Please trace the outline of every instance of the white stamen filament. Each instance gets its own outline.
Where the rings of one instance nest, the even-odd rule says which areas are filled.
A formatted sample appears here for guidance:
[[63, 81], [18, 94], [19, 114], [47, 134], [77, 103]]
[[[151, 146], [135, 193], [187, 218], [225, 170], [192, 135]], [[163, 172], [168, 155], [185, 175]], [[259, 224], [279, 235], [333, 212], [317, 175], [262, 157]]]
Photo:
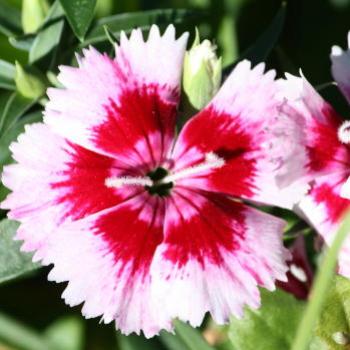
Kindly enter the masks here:
[[212, 152], [206, 154], [204, 162], [194, 166], [187, 168], [184, 169], [171, 174], [165, 177], [162, 181], [164, 183], [174, 182], [180, 179], [188, 177], [210, 169], [218, 168], [222, 167], [225, 163], [224, 159], [221, 158]]
[[152, 180], [150, 178], [146, 177], [132, 177], [126, 176], [124, 177], [111, 177], [106, 179], [105, 181], [105, 185], [110, 188], [119, 188], [126, 185], [137, 186], [152, 186], [153, 184]]
[[349, 144], [350, 142], [350, 121], [344, 121], [338, 130], [338, 138], [341, 142], [345, 144]]
[[205, 155], [205, 161], [197, 165], [192, 166], [168, 175], [162, 179], [154, 183], [151, 178], [147, 177], [133, 177], [129, 176], [119, 177], [110, 177], [105, 180], [105, 185], [110, 188], [120, 188], [124, 186], [147, 186], [151, 187], [157, 184], [166, 184], [174, 182], [180, 179], [188, 177], [211, 169], [218, 168], [222, 167], [226, 162], [222, 158], [211, 152]]

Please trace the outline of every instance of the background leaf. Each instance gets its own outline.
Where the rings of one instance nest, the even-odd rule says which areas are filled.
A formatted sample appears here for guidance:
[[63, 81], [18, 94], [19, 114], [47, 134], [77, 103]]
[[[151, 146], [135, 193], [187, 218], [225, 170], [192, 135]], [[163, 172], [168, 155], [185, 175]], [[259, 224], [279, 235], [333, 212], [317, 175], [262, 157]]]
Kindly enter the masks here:
[[159, 26], [165, 26], [171, 23], [182, 23], [197, 20], [203, 16], [201, 12], [185, 9], [160, 9], [156, 10], [130, 13], [125, 13], [104, 18], [96, 22], [96, 24], [88, 34], [83, 44], [85, 46], [92, 44], [92, 45], [107, 40], [105, 33], [104, 26], [108, 27], [109, 31], [118, 37], [122, 29], [127, 32], [136, 27], [140, 27], [145, 30], [149, 29], [153, 23]]
[[81, 317], [75, 317], [71, 316], [69, 317], [65, 317], [56, 321], [48, 327], [44, 334], [50, 350], [82, 350], [84, 343], [84, 327]]
[[32, 44], [29, 55], [29, 62], [32, 63], [37, 61], [41, 59], [51, 52], [55, 48], [57, 47], [60, 41], [63, 29], [64, 23], [62, 16], [63, 16], [63, 11], [58, 1], [56, 0], [50, 9], [48, 14], [44, 22], [43, 27], [39, 31]]
[[21, 33], [22, 32], [21, 23], [21, 15], [20, 11], [3, 0], [1, 0], [0, 3], [0, 32], [4, 34], [9, 36], [12, 35], [17, 35]]
[[243, 53], [240, 58], [241, 59], [247, 58], [255, 65], [261, 62], [265, 61], [271, 51], [275, 46], [282, 32], [284, 26], [286, 14], [286, 3], [283, 2], [281, 7], [271, 23], [265, 31], [261, 35], [254, 44]]
[[146, 350], [163, 350], [160, 343], [159, 343], [157, 338], [147, 339], [146, 340], [143, 336], [139, 336], [132, 334], [128, 336], [125, 336], [118, 333], [117, 336], [117, 340], [119, 348], [119, 350], [141, 350], [139, 349]]
[[18, 278], [31, 272], [34, 270], [38, 269], [41, 265], [32, 262], [32, 256], [29, 254], [25, 254], [20, 251], [21, 242], [12, 240], [15, 234], [18, 227], [18, 223], [6, 219], [0, 222], [0, 283], [3, 283], [13, 279]]
[[33, 99], [26, 98], [19, 94], [20, 93], [15, 92], [10, 96], [0, 117], [0, 137], [5, 134], [17, 123], [20, 118], [28, 109], [34, 105], [36, 101], [32, 100]]
[[16, 89], [15, 88], [14, 78], [15, 76], [15, 69], [14, 65], [10, 63], [0, 59], [0, 88], [12, 90]]
[[261, 62], [264, 62], [272, 50], [275, 46], [282, 32], [284, 26], [286, 14], [286, 3], [283, 2], [281, 7], [270, 24], [267, 28], [258, 38], [255, 43], [240, 55], [238, 60], [224, 69], [224, 75], [229, 74], [238, 61], [245, 59], [251, 60], [253, 66]]
[[174, 321], [176, 335], [185, 343], [189, 350], [194, 350], [198, 349], [205, 350], [213, 350], [213, 349], [204, 339], [198, 330], [193, 328], [189, 325], [185, 323], [178, 321]]
[[349, 337], [349, 345], [350, 343], [350, 280], [340, 276], [336, 276], [334, 279], [331, 290], [329, 290], [322, 312], [315, 331], [316, 335], [326, 343], [329, 350], [344, 350], [344, 345], [337, 344], [334, 339], [335, 333], [342, 332], [344, 335]]
[[96, 0], [60, 0], [62, 6], [66, 14], [68, 21], [72, 28], [76, 36], [82, 41], [86, 33], [93, 18], [95, 6], [96, 4]]
[[16, 350], [51, 350], [43, 337], [41, 337], [39, 333], [29, 327], [10, 317], [0, 312], [0, 341], [7, 345], [14, 346]]
[[272, 293], [265, 290], [261, 290], [262, 301], [262, 305], [260, 309], [256, 310], [247, 309], [244, 317], [241, 321], [232, 317], [229, 333], [229, 337], [233, 345], [235, 350], [274, 350], [289, 349], [293, 341], [296, 329], [304, 309], [304, 302], [297, 300], [291, 295], [279, 290]]

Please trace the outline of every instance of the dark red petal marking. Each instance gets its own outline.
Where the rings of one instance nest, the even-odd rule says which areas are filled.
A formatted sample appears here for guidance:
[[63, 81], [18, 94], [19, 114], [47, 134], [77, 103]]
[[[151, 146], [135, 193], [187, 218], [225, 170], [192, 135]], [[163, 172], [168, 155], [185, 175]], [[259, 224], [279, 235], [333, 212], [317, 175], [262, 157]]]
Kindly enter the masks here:
[[167, 88], [155, 85], [144, 85], [131, 90], [125, 89], [121, 95], [117, 104], [111, 98], [110, 105], [105, 107], [106, 111], [107, 119], [104, 123], [93, 128], [96, 146], [117, 157], [125, 153], [135, 158], [144, 165], [148, 165], [157, 166], [162, 162], [172, 144], [175, 130], [175, 121], [177, 109], [177, 92], [173, 91], [174, 101], [165, 101], [160, 97], [159, 90]]
[[339, 128], [343, 121], [340, 117], [334, 110], [332, 107], [326, 104], [322, 110], [325, 122], [325, 123], [319, 118], [313, 118], [310, 122], [311, 124], [308, 131], [308, 146], [307, 144], [309, 159], [309, 166], [312, 171], [319, 172], [328, 171], [332, 172], [347, 168], [350, 163], [350, 147], [344, 144], [339, 141], [337, 133]]
[[[227, 193], [238, 197], [241, 196], [249, 197], [253, 194], [254, 188], [255, 164], [257, 159], [251, 154], [258, 149], [259, 134], [254, 141], [254, 124], [243, 125], [239, 117], [234, 116], [221, 112], [217, 112], [213, 107], [209, 107], [201, 112], [187, 123], [180, 134], [174, 150], [175, 168], [177, 170], [203, 162], [205, 154], [212, 152], [225, 160], [225, 165], [220, 168], [212, 170], [209, 175], [205, 175], [208, 187], [204, 189]], [[193, 148], [198, 152], [193, 155]]]
[[114, 173], [118, 173], [135, 175], [132, 169], [119, 168], [116, 161], [112, 159], [85, 149], [77, 145], [69, 144], [69, 151], [71, 159], [66, 165], [66, 169], [61, 172], [60, 176], [62, 180], [51, 184], [52, 189], [58, 190], [59, 195], [55, 203], [63, 205], [65, 213], [62, 219], [69, 218], [76, 220], [114, 206], [120, 203], [129, 197], [135, 194], [136, 188], [123, 188], [119, 190], [108, 188], [105, 184], [105, 180]]
[[348, 176], [344, 176], [344, 180], [340, 182], [336, 183], [327, 183], [325, 182], [314, 186], [310, 194], [314, 199], [316, 203], [320, 204], [324, 204], [327, 214], [327, 218], [325, 218], [326, 221], [330, 221], [332, 223], [337, 223], [342, 217], [346, 211], [350, 209], [350, 200], [342, 198], [339, 194], [341, 185], [344, 183]]
[[93, 229], [95, 233], [103, 236], [103, 239], [109, 243], [110, 249], [113, 253], [116, 264], [121, 264], [118, 274], [121, 275], [124, 271], [124, 267], [131, 265], [130, 270], [128, 270], [130, 277], [136, 274], [146, 277], [157, 246], [161, 243], [163, 236], [164, 204], [164, 200], [158, 197], [151, 197], [147, 194], [143, 194], [135, 197], [105, 214], [99, 216], [95, 223]]
[[209, 193], [204, 193], [182, 189], [174, 190], [174, 193], [167, 203], [165, 222], [164, 243], [168, 245], [168, 249], [164, 254], [164, 258], [168, 259], [180, 268], [193, 259], [197, 261], [205, 268], [206, 262], [218, 265], [223, 264], [222, 250], [232, 252], [239, 247], [238, 238], [243, 238], [246, 229], [244, 219], [244, 207], [241, 203], [235, 202], [221, 195]]

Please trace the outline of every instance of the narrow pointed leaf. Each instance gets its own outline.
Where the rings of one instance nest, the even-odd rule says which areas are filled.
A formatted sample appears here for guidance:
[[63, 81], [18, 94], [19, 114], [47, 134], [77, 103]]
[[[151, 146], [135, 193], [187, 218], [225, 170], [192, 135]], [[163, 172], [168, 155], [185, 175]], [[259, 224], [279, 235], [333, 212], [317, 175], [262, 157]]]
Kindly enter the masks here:
[[107, 26], [109, 31], [117, 38], [122, 30], [128, 32], [136, 27], [140, 27], [145, 30], [149, 29], [153, 23], [163, 28], [170, 23], [176, 24], [189, 22], [194, 23], [203, 17], [203, 12], [184, 9], [160, 9], [140, 12], [125, 13], [103, 18], [95, 23], [96, 24], [88, 34], [82, 45], [85, 46], [92, 44], [96, 44], [100, 42], [107, 41], [108, 39], [105, 32], [104, 27]]
[[196, 349], [205, 350], [214, 350], [214, 348], [209, 345], [202, 336], [198, 330], [193, 328], [189, 325], [185, 323], [179, 321], [175, 321], [174, 323], [175, 327], [175, 333], [177, 337], [181, 339], [185, 346], [184, 349], [193, 350], [198, 350]]
[[58, 1], [56, 1], [51, 7], [42, 27], [39, 31], [31, 47], [29, 54], [29, 62], [32, 63], [37, 61], [49, 54], [53, 49], [57, 47], [60, 41], [63, 29], [64, 24], [63, 15], [63, 11]]
[[0, 88], [10, 90], [14, 90], [15, 88], [14, 78], [15, 74], [15, 66], [10, 63], [0, 59]]
[[262, 34], [257, 40], [254, 45], [249, 48], [246, 52], [244, 52], [241, 58], [246, 58], [250, 60], [254, 65], [266, 60], [266, 59], [276, 44], [279, 38], [284, 26], [286, 13], [286, 3], [282, 3], [282, 5], [280, 9], [267, 29]]
[[[133, 335], [125, 336], [121, 334], [117, 333], [117, 342], [120, 350], [154, 350], [163, 349], [159, 343], [157, 338], [147, 339], [146, 339], [142, 336]], [[185, 349], [180, 349], [183, 350]]]
[[30, 107], [34, 105], [36, 101], [24, 97], [15, 91], [10, 97], [7, 102], [5, 107], [0, 117], [0, 137], [6, 133], [19, 119]]
[[244, 52], [240, 56], [238, 60], [224, 69], [224, 75], [229, 74], [238, 61], [240, 61], [243, 59], [247, 59], [251, 61], [253, 65], [255, 65], [266, 60], [272, 50], [275, 46], [280, 36], [284, 26], [286, 14], [286, 3], [283, 2], [281, 7], [268, 27], [258, 38], [255, 43]]
[[1, 33], [7, 36], [19, 35], [22, 31], [21, 24], [21, 16], [20, 11], [13, 7], [9, 5], [4, 1], [0, 1], [0, 33]]
[[26, 34], [24, 35], [17, 36], [15, 37], [11, 37], [9, 38], [9, 42], [13, 47], [23, 51], [25, 51], [29, 52], [31, 48], [36, 37], [32, 34]]
[[96, 3], [96, 0], [60, 0], [62, 6], [64, 10], [69, 23], [71, 27], [76, 36], [82, 41], [89, 27], [94, 15], [94, 11]]

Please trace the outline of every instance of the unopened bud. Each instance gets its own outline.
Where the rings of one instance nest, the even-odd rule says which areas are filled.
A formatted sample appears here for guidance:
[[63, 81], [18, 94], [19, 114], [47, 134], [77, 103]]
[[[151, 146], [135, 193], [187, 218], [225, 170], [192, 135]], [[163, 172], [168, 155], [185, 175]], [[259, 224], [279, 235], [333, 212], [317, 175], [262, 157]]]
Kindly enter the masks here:
[[194, 43], [191, 49], [186, 52], [184, 63], [183, 83], [185, 92], [192, 106], [199, 110], [202, 108], [209, 102], [219, 89], [221, 82], [221, 77], [222, 65], [221, 58], [218, 58], [216, 54], [216, 46], [212, 44], [209, 40], [204, 40], [201, 44], [200, 41], [198, 31], [197, 31]]
[[49, 4], [47, 0], [22, 0], [22, 25], [24, 33], [28, 34], [31, 33], [35, 33], [38, 29], [43, 23], [49, 9]]

